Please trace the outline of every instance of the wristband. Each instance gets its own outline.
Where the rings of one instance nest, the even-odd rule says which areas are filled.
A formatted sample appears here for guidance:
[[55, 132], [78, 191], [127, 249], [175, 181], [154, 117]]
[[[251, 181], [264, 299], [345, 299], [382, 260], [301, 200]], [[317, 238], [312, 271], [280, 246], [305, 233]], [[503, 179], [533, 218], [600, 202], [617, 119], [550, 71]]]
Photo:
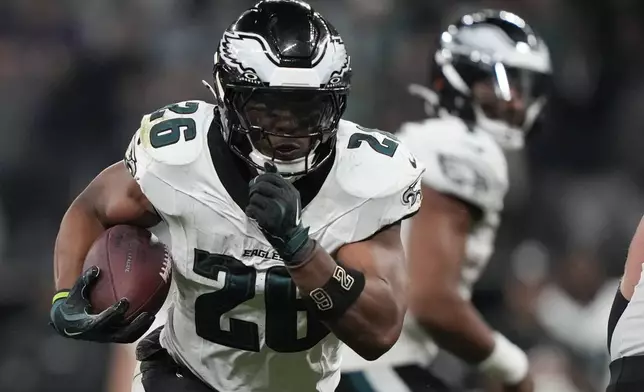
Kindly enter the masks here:
[[51, 325], [57, 332], [62, 334], [63, 336], [67, 336], [65, 332], [64, 333], [64, 328], [59, 329], [56, 325], [57, 315], [62, 304], [63, 303], [56, 303], [67, 298], [68, 298], [70, 290], [64, 289], [56, 292], [52, 299], [52, 307], [49, 314], [50, 316], [50, 320], [49, 325]]
[[320, 319], [331, 321], [340, 318], [347, 310], [360, 296], [365, 286], [365, 276], [359, 271], [344, 267], [338, 262], [331, 277], [323, 287], [314, 289], [309, 293], [309, 297], [312, 302], [312, 307]]
[[529, 364], [527, 356], [521, 349], [511, 342], [500, 333], [495, 332], [494, 337], [495, 345], [492, 354], [486, 359], [478, 365], [479, 370], [494, 378], [498, 378], [506, 384], [511, 385], [517, 384], [523, 380], [527, 376], [529, 368]]
[[62, 289], [64, 290], [60, 290], [55, 293], [52, 299], [52, 304], [61, 299], [64, 299], [68, 297], [69, 295], [70, 290], [68, 289]]

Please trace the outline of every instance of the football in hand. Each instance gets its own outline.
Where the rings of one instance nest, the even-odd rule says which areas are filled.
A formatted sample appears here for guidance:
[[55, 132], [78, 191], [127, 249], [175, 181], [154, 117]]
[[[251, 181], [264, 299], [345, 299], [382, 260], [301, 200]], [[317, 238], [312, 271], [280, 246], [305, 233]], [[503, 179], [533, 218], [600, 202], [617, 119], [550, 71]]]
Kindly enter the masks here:
[[129, 301], [129, 307], [125, 315], [126, 321], [131, 321], [139, 315], [144, 312], [154, 315], [161, 309], [169, 292], [171, 277], [171, 267], [172, 261], [170, 251], [166, 245], [160, 242], [146, 229], [127, 225], [117, 225], [106, 230], [95, 242], [88, 253], [84, 264], [83, 271], [95, 265], [101, 269], [97, 281], [90, 287], [88, 295], [93, 312], [97, 313], [106, 309], [124, 297]]

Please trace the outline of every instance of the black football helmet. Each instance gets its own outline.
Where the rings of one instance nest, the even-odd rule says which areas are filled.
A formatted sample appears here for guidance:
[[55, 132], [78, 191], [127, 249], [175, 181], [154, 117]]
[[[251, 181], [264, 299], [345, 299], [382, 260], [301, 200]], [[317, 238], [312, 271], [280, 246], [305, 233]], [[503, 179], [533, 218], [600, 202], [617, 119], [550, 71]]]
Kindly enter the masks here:
[[544, 42], [522, 18], [508, 11], [483, 10], [462, 16], [459, 20], [449, 25], [439, 38], [438, 48], [434, 55], [430, 74], [431, 88], [436, 94], [439, 107], [490, 133], [501, 146], [508, 149], [523, 147], [525, 134], [530, 130], [545, 105], [551, 70], [551, 62], [548, 48]]
[[346, 108], [351, 76], [350, 61], [341, 38], [331, 24], [305, 2], [293, 0], [263, 0], [244, 12], [225, 32], [214, 58], [214, 89], [224, 137], [235, 154], [261, 173], [266, 162], [272, 162], [280, 174], [286, 177], [297, 178], [316, 169], [331, 156], [335, 143], [338, 124]]

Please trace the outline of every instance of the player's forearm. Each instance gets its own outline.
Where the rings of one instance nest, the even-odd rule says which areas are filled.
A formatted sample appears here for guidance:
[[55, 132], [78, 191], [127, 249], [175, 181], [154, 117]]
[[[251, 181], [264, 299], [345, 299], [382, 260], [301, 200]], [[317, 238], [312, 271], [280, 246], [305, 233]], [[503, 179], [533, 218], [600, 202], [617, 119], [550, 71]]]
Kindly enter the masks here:
[[61, 223], [55, 246], [54, 255], [55, 286], [57, 290], [66, 289], [70, 288], [81, 274], [82, 266], [87, 253], [94, 242], [105, 229], [98, 217], [92, 210], [90, 206], [80, 198], [74, 201], [64, 216]]
[[[370, 277], [366, 277], [364, 287], [359, 296], [340, 317], [332, 321], [324, 321], [325, 325], [339, 338], [367, 360], [374, 360], [389, 350], [398, 339], [405, 310], [404, 305], [397, 301], [389, 285], [384, 280]], [[302, 294], [308, 296], [311, 291], [325, 286], [329, 282], [338, 264], [325, 250], [318, 246], [312, 258], [305, 266], [289, 270], [292, 278]]]
[[367, 360], [375, 360], [389, 350], [397, 341], [401, 333], [403, 316], [406, 309], [395, 302], [390, 286], [381, 280], [367, 278], [364, 290], [356, 302], [347, 311], [343, 317], [334, 322], [326, 324], [338, 337], [355, 351]]
[[436, 291], [421, 298], [412, 298], [410, 309], [417, 321], [428, 331], [439, 346], [471, 364], [477, 364], [489, 357], [493, 350], [495, 345], [493, 333], [470, 302], [463, 299], [455, 290], [446, 289]]

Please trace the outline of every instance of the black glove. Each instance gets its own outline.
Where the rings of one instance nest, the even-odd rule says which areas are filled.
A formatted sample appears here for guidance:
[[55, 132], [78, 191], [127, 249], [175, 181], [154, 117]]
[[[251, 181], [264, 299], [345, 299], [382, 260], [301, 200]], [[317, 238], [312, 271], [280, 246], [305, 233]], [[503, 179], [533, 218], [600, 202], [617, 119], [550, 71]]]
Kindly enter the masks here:
[[130, 305], [126, 299], [122, 299], [107, 309], [97, 314], [91, 313], [91, 306], [87, 298], [88, 291], [93, 283], [97, 280], [100, 271], [98, 267], [94, 266], [85, 271], [69, 291], [61, 291], [54, 296], [54, 301], [50, 313], [50, 323], [57, 332], [67, 338], [99, 342], [126, 343], [133, 343], [145, 333], [153, 322], [155, 317], [147, 313], [143, 313], [135, 318], [132, 322], [128, 323], [124, 320], [124, 315]]
[[257, 176], [249, 184], [249, 203], [245, 211], [246, 215], [257, 223], [266, 238], [282, 258], [287, 265], [294, 266], [299, 264], [306, 260], [314, 248], [314, 241], [308, 236], [308, 228], [303, 227], [301, 223], [301, 205], [299, 192], [291, 183], [279, 175], [273, 165], [266, 163], [266, 172]]

